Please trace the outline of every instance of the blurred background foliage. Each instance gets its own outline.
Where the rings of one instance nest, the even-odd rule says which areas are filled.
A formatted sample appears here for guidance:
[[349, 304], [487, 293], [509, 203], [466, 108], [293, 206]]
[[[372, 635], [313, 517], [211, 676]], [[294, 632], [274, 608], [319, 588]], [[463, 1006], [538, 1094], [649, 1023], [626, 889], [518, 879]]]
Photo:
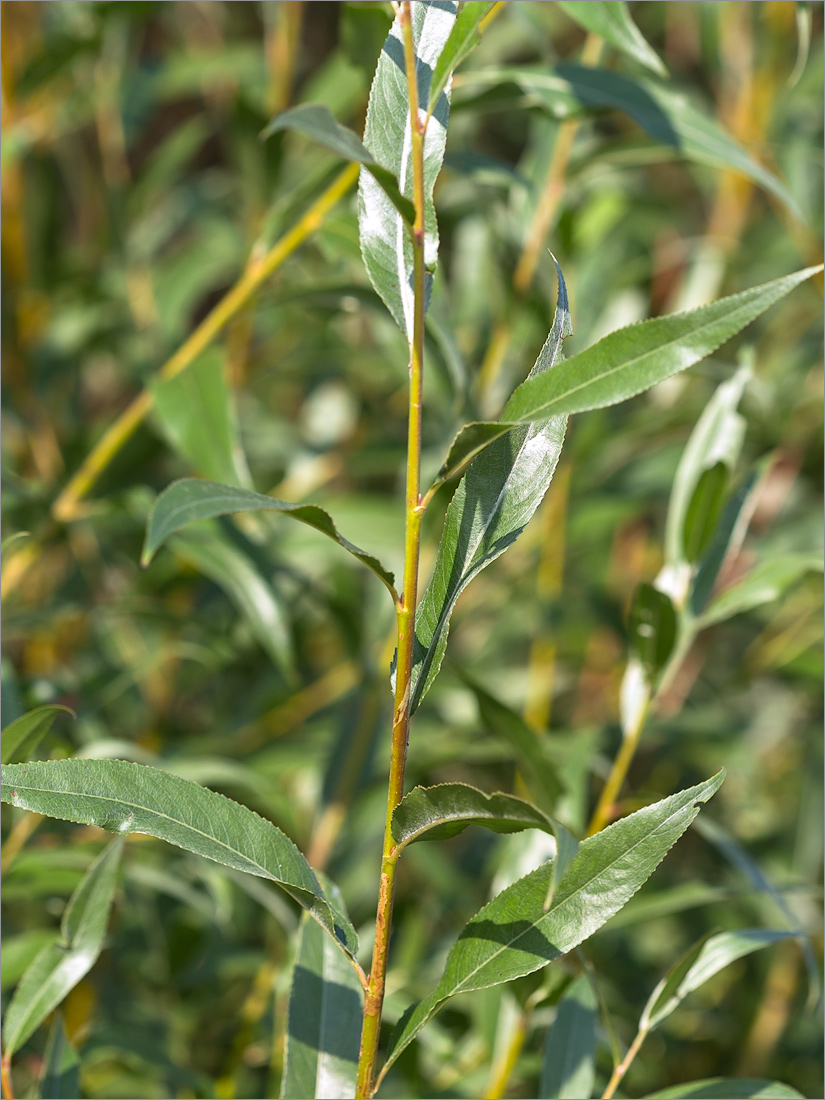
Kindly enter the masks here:
[[[279, 519], [218, 521], [177, 539], [143, 572], [137, 562], [152, 496], [176, 476], [194, 473], [324, 505], [346, 535], [401, 572], [407, 357], [403, 339], [369, 285], [360, 258], [351, 187], [184, 372], [161, 381], [157, 371], [237, 282], [341, 174], [341, 163], [293, 133], [258, 139], [272, 113], [298, 102], [321, 102], [360, 133], [373, 69], [392, 16], [386, 3], [112, 2], [2, 3], [4, 537], [27, 531], [3, 550], [3, 723], [45, 701], [67, 704], [40, 755], [116, 756], [156, 764], [241, 799], [280, 825], [340, 886], [369, 944], [385, 801], [393, 613], [379, 582], [315, 532]], [[665, 61], [673, 85], [789, 185], [802, 219], [741, 175], [686, 160], [611, 109], [561, 120], [512, 80], [477, 80], [480, 69], [586, 61], [640, 76], [640, 66], [598, 45], [555, 3], [504, 4], [455, 82], [447, 159], [436, 193], [442, 248], [428, 330], [424, 473], [435, 474], [456, 427], [479, 410], [493, 413], [532, 364], [551, 320], [555, 288], [549, 244], [567, 274], [578, 349], [623, 323], [704, 302], [818, 261], [822, 228], [822, 6], [790, 3], [652, 3], [630, 5], [634, 19]], [[413, 723], [409, 783], [463, 780], [487, 789], [524, 789], [514, 714], [524, 712], [540, 752], [568, 789], [556, 812], [581, 830], [619, 743], [617, 691], [626, 658], [626, 614], [637, 584], [654, 579], [662, 560], [664, 513], [679, 455], [704, 405], [750, 342], [756, 349], [741, 470], [773, 454], [738, 568], [765, 554], [822, 545], [821, 284], [806, 286], [698, 368], [625, 405], [577, 417], [545, 505], [519, 543], [464, 594], [454, 617], [447, 667]], [[620, 1041], [628, 1042], [647, 994], [675, 957], [708, 928], [794, 923], [817, 930], [821, 874], [822, 587], [810, 574], [779, 600], [708, 630], [694, 648], [637, 753], [621, 813], [728, 767], [729, 778], [708, 814], [714, 829], [690, 832], [648, 886], [586, 949]], [[136, 835], [130, 839], [107, 952], [65, 1004], [64, 1025], [81, 1054], [81, 1094], [91, 1097], [217, 1097], [278, 1095], [294, 910], [264, 884]], [[646, 1043], [626, 1083], [635, 1096], [691, 1078], [734, 1073], [783, 1079], [809, 1096], [821, 1096], [820, 1021], [800, 946], [791, 942], [735, 964], [696, 994]], [[398, 1064], [382, 1096], [535, 1096], [541, 1048], [566, 971], [564, 963], [537, 977], [454, 1001]], [[528, 841], [470, 832], [446, 844], [411, 847], [401, 871], [386, 1009], [390, 1021], [429, 988], [458, 929], [521, 866], [542, 857]], [[50, 931], [105, 835], [4, 808], [4, 996]], [[83, 459], [136, 396], [141, 414], [69, 523], [52, 506]], [[40, 1031], [18, 1059], [19, 1088], [37, 1076], [45, 1041]], [[423, 566], [432, 561], [448, 492], [427, 513]], [[465, 672], [513, 710], [481, 712]], [[502, 1074], [500, 1061], [521, 1033], [525, 1044], [516, 1070]], [[599, 1072], [611, 1071], [606, 1039]]]

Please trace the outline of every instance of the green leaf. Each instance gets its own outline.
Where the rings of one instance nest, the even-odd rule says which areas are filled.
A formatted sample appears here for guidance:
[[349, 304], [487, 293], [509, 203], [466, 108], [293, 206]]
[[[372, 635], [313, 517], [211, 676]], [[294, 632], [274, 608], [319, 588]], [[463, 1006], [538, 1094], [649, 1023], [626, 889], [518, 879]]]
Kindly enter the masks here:
[[469, 54], [480, 39], [478, 28], [481, 21], [494, 5], [495, 0], [466, 0], [461, 9], [433, 70], [428, 97], [428, 109], [432, 109], [439, 97], [446, 87], [453, 73], [458, 66]]
[[722, 511], [729, 478], [727, 465], [721, 461], [702, 472], [687, 508], [683, 535], [684, 555], [689, 563], [694, 564], [700, 559], [712, 541]]
[[[417, 708], [438, 673], [446, 647], [449, 622], [458, 597], [471, 580], [515, 542], [543, 499], [554, 473], [564, 440], [566, 425], [565, 417], [554, 417], [528, 427], [522, 427], [493, 442], [467, 470], [448, 507], [433, 574], [417, 610], [411, 692], [411, 714]], [[572, 331], [566, 287], [557, 263], [558, 281], [557, 306], [553, 326], [529, 377], [537, 379], [556, 373], [564, 339]]]
[[280, 1096], [284, 1100], [312, 1097], [321, 1100], [344, 1100], [354, 1097], [363, 1010], [363, 990], [355, 973], [342, 954], [314, 921], [304, 918], [301, 923], [295, 967], [292, 978], [287, 1029], [284, 1073]]
[[80, 1097], [79, 1071], [81, 1062], [78, 1054], [67, 1038], [63, 1024], [62, 1014], [58, 1014], [51, 1027], [44, 1054], [42, 1072], [39, 1083], [38, 1096], [40, 1100], [57, 1100], [57, 1098]]
[[723, 771], [709, 780], [630, 815], [580, 843], [578, 853], [561, 878], [549, 909], [544, 908], [553, 872], [551, 860], [503, 891], [470, 921], [450, 951], [443, 975], [435, 990], [401, 1019], [391, 1040], [388, 1067], [447, 1000], [454, 995], [503, 983], [530, 973], [550, 963], [590, 937], [634, 895], [697, 814], [700, 806], [716, 792], [724, 777]]
[[148, 564], [159, 547], [173, 534], [192, 522], [224, 515], [255, 511], [275, 511], [289, 516], [321, 532], [339, 544], [380, 578], [397, 601], [393, 574], [386, 570], [376, 558], [368, 554], [341, 536], [329, 515], [317, 505], [290, 503], [233, 486], [194, 479], [182, 479], [175, 482], [160, 494], [150, 516], [141, 560], [144, 565]]
[[173, 447], [190, 463], [194, 471], [205, 477], [240, 485], [249, 483], [249, 474], [239, 440], [234, 395], [227, 382], [222, 354], [213, 348], [203, 354], [191, 367], [172, 378], [155, 382], [152, 387], [155, 399], [154, 408], [164, 433]]
[[[93, 862], [69, 901], [61, 922], [61, 941], [46, 946], [33, 961], [24, 974], [7, 1009], [3, 1024], [3, 1038], [6, 1056], [14, 1054], [66, 996], [91, 969], [102, 950], [123, 846], [122, 838], [117, 838]], [[4, 765], [3, 784], [7, 782], [6, 771], [17, 773], [28, 768], [42, 768], [50, 765]], [[3, 800], [23, 805], [17, 800], [3, 788]]]
[[583, 1100], [592, 1096], [595, 1073], [596, 1027], [597, 1001], [591, 984], [586, 976], [581, 976], [571, 986], [562, 1000], [544, 1046], [539, 1096], [551, 1100]]
[[[402, 218], [372, 175], [362, 168], [359, 187], [359, 225], [361, 249], [370, 280], [408, 340], [412, 340], [413, 308], [413, 256], [411, 240]], [[397, 180], [402, 194], [410, 200], [413, 194], [409, 105], [401, 18], [396, 16], [382, 50], [371, 89], [363, 141], [377, 162]], [[432, 72], [454, 26], [458, 5], [450, 0], [411, 5], [419, 105], [428, 104]], [[424, 154], [426, 298], [428, 302], [438, 253], [438, 234], [432, 192], [444, 158], [450, 101], [445, 90], [436, 103], [424, 137]]]
[[12, 722], [0, 734], [0, 754], [3, 764], [16, 762], [27, 758], [33, 753], [40, 741], [50, 729], [56, 717], [63, 712], [75, 718], [75, 713], [68, 707], [56, 704], [50, 704], [36, 708]]
[[265, 138], [280, 130], [293, 130], [303, 134], [342, 158], [362, 164], [373, 177], [407, 225], [412, 226], [415, 216], [414, 204], [401, 194], [396, 176], [376, 161], [374, 157], [355, 132], [337, 122], [327, 107], [319, 104], [304, 104], [278, 114], [267, 126], [261, 136]]
[[759, 929], [743, 929], [704, 937], [694, 945], [661, 981], [651, 995], [641, 1015], [639, 1026], [639, 1031], [649, 1031], [657, 1026], [674, 1011], [685, 997], [735, 960], [780, 941], [796, 937], [796, 932]]
[[513, 833], [529, 828], [537, 828], [556, 837], [559, 855], [555, 859], [558, 879], [577, 851], [578, 843], [569, 831], [530, 803], [515, 796], [500, 792], [488, 794], [463, 783], [447, 783], [428, 788], [417, 787], [407, 793], [392, 814], [392, 836], [400, 849], [416, 840], [443, 840], [457, 835], [470, 825], [479, 825], [498, 833]]
[[0, 987], [4, 991], [17, 983], [34, 958], [48, 945], [57, 941], [59, 935], [52, 929], [32, 929], [13, 935], [4, 935], [0, 960]]
[[744, 422], [737, 409], [745, 387], [751, 376], [750, 366], [742, 365], [734, 375], [719, 386], [705, 407], [694, 428], [681, 457], [671, 492], [665, 528], [665, 554], [667, 563], [674, 565], [684, 561], [684, 529], [689, 506], [703, 472], [719, 461], [726, 461], [732, 468], [738, 457], [744, 435]]
[[558, 6], [588, 31], [601, 37], [610, 45], [624, 53], [660, 76], [667, 76], [667, 70], [660, 58], [644, 38], [630, 16], [626, 3], [620, 0], [560, 0]]
[[793, 1088], [782, 1083], [759, 1079], [718, 1077], [689, 1082], [663, 1090], [649, 1096], [646, 1100], [803, 1100], [803, 1096]]
[[811, 553], [795, 552], [785, 554], [760, 562], [739, 582], [727, 589], [712, 601], [696, 621], [697, 628], [702, 629], [777, 599], [808, 572], [823, 570], [822, 555]]
[[630, 618], [630, 638], [632, 647], [642, 664], [649, 680], [653, 682], [667, 662], [673, 649], [677, 630], [677, 619], [675, 610], [669, 596], [647, 583], [642, 583], [637, 588]]
[[316, 919], [353, 955], [357, 947], [357, 936], [349, 923], [336, 920], [321, 885], [295, 845], [280, 829], [245, 806], [190, 781], [149, 766], [115, 760], [78, 759], [3, 766], [2, 800], [47, 816], [101, 827], [124, 834], [135, 832], [148, 834], [218, 863], [276, 882]]

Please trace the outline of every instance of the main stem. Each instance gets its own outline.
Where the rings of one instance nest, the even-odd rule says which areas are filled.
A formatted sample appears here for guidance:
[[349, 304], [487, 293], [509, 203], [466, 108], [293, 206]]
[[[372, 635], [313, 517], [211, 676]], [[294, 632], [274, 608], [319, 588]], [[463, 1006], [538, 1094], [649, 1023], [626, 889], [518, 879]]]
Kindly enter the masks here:
[[393, 812], [402, 798], [409, 731], [409, 712], [418, 580], [421, 521], [424, 509], [420, 493], [420, 470], [425, 292], [424, 235], [424, 132], [419, 112], [415, 50], [409, 0], [400, 7], [400, 23], [403, 33], [409, 104], [415, 217], [412, 233], [414, 309], [409, 369], [410, 379], [406, 489], [406, 508], [404, 586], [397, 609], [398, 635], [395, 692], [387, 808], [372, 966], [365, 1001], [356, 1093], [358, 1099], [371, 1097], [374, 1089], [375, 1067], [385, 986], [396, 868], [398, 856], [391, 830]]

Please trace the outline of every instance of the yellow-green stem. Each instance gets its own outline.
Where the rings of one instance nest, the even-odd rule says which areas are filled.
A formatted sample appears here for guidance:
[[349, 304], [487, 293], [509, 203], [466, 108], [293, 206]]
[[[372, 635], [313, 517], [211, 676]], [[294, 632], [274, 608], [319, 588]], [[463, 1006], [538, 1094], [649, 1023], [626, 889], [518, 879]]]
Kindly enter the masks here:
[[612, 809], [626, 776], [636, 751], [650, 706], [649, 701], [640, 713], [638, 720], [631, 729], [626, 732], [607, 781], [602, 791], [587, 832], [588, 837], [600, 831], [609, 823], [613, 816]]
[[602, 1100], [611, 1100], [616, 1090], [642, 1045], [649, 1032], [640, 1030], [633, 1041], [625, 1056], [616, 1066], [608, 1084], [602, 1096]]
[[[358, 165], [352, 164], [347, 167], [312, 205], [293, 228], [272, 247], [262, 259], [253, 261], [235, 285], [221, 300], [158, 372], [157, 378], [165, 381], [182, 372], [203, 352], [278, 266], [318, 228], [327, 214], [355, 183], [358, 175]], [[154, 394], [147, 388], [136, 397], [99, 441], [55, 501], [52, 511], [56, 520], [69, 523], [81, 514], [80, 501], [90, 490], [101, 474], [144, 420], [154, 402]]]
[[409, 102], [415, 219], [412, 232], [414, 311], [412, 337], [410, 341], [410, 391], [409, 395], [404, 583], [401, 599], [397, 609], [398, 631], [395, 692], [387, 809], [372, 964], [365, 1001], [356, 1090], [356, 1097], [362, 1100], [373, 1095], [377, 1051], [385, 986], [396, 870], [398, 855], [391, 829], [393, 812], [402, 798], [409, 730], [409, 713], [419, 562], [421, 521], [424, 510], [420, 493], [420, 469], [425, 291], [424, 238], [424, 131], [419, 112], [415, 49], [409, 0], [404, 0], [399, 13], [403, 37]]
[[2, 1095], [5, 1100], [14, 1100], [14, 1095], [12, 1083], [11, 1073], [10, 1056], [4, 1056], [0, 1062], [0, 1082], [2, 1085]]

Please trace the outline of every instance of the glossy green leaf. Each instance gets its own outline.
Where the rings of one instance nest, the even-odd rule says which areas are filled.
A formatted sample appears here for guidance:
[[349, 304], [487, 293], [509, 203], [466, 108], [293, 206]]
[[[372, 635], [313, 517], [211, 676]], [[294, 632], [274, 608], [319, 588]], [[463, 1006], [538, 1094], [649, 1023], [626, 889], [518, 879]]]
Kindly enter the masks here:
[[69, 707], [57, 704], [49, 704], [37, 708], [18, 718], [3, 729], [0, 740], [2, 764], [12, 763], [29, 757], [49, 730], [57, 716], [62, 713], [77, 717]]
[[292, 978], [287, 1028], [285, 1062], [281, 1091], [281, 1100], [301, 1100], [308, 1097], [318, 1100], [344, 1100], [354, 1097], [363, 1010], [363, 990], [353, 969], [342, 954], [314, 921], [304, 918], [301, 923], [295, 967]]
[[765, 947], [796, 936], [795, 932], [760, 929], [743, 929], [704, 937], [688, 951], [662, 980], [651, 995], [641, 1015], [639, 1029], [645, 1031], [652, 1030], [676, 1009], [684, 998], [732, 962]]
[[572, 985], [558, 1006], [556, 1017], [548, 1033], [543, 1052], [539, 1096], [548, 1100], [585, 1100], [592, 1096], [595, 1072], [597, 1001], [591, 984], [586, 976], [581, 976]]
[[62, 1014], [58, 1014], [51, 1026], [43, 1058], [43, 1069], [40, 1077], [38, 1093], [39, 1100], [55, 1100], [59, 1098], [80, 1097], [79, 1071], [81, 1062], [79, 1055], [67, 1038], [63, 1022]]
[[350, 924], [335, 918], [320, 883], [295, 845], [281, 830], [248, 808], [198, 784], [146, 765], [114, 760], [78, 759], [3, 766], [2, 801], [53, 817], [101, 827], [120, 833], [145, 833], [216, 862], [276, 882], [326, 928], [353, 955], [357, 947], [357, 937]]
[[156, 551], [170, 536], [192, 522], [223, 515], [259, 511], [275, 511], [291, 517], [321, 532], [339, 544], [380, 578], [395, 598], [394, 577], [376, 558], [368, 554], [340, 535], [330, 516], [320, 507], [310, 504], [294, 504], [232, 486], [194, 479], [183, 479], [173, 483], [159, 496], [150, 515], [142, 557], [143, 564], [148, 564]]
[[466, 0], [461, 9], [433, 70], [428, 97], [428, 107], [432, 108], [447, 85], [453, 72], [470, 53], [479, 40], [479, 24], [494, 5], [495, 0]]
[[228, 384], [222, 354], [214, 347], [206, 352], [188, 369], [169, 379], [157, 381], [153, 386], [155, 413], [170, 444], [191, 464], [193, 471], [204, 477], [239, 485], [248, 484], [249, 475], [239, 438], [234, 396]]
[[355, 132], [337, 122], [327, 107], [319, 104], [303, 104], [277, 115], [267, 126], [261, 136], [268, 137], [277, 131], [292, 130], [303, 134], [342, 158], [362, 164], [373, 177], [407, 225], [412, 226], [416, 214], [412, 202], [400, 193], [397, 176], [376, 161], [374, 157]]
[[777, 599], [809, 572], [823, 570], [823, 561], [820, 554], [796, 552], [783, 554], [756, 564], [752, 570], [740, 581], [724, 591], [710, 603], [696, 621], [699, 630]]
[[646, 1100], [803, 1100], [803, 1095], [785, 1084], [761, 1079], [717, 1077], [689, 1082], [663, 1090], [649, 1096]]
[[667, 76], [667, 70], [657, 54], [644, 38], [632, 19], [624, 0], [559, 0], [558, 6], [588, 31], [601, 37], [609, 44], [660, 76]]
[[687, 561], [694, 564], [701, 558], [713, 539], [723, 508], [729, 480], [728, 468], [725, 463], [720, 461], [702, 472], [686, 511], [683, 537], [684, 555]]
[[[362, 168], [359, 186], [359, 225], [361, 250], [370, 280], [408, 340], [412, 339], [413, 309], [412, 273], [413, 265], [412, 244], [403, 219], [372, 175]], [[402, 194], [409, 200], [413, 195], [409, 105], [401, 18], [396, 16], [381, 53], [371, 88], [363, 141], [377, 162], [397, 179]], [[432, 4], [411, 4], [419, 104], [424, 109], [428, 103], [432, 72], [455, 24], [457, 4], [450, 0]], [[424, 157], [426, 298], [428, 302], [438, 253], [438, 235], [432, 192], [444, 158], [450, 101], [445, 90], [436, 102], [424, 137]]]
[[549, 909], [544, 908], [552, 873], [552, 860], [505, 889], [470, 921], [450, 951], [441, 981], [432, 993], [403, 1016], [392, 1038], [387, 1065], [391, 1064], [433, 1015], [454, 995], [510, 981], [547, 965], [591, 936], [635, 894], [697, 814], [701, 803], [706, 802], [720, 786], [725, 774], [721, 772], [708, 781], [645, 808], [617, 822], [581, 843], [577, 854], [561, 878]]
[[562, 875], [577, 851], [578, 843], [569, 831], [527, 801], [501, 792], [488, 794], [463, 783], [449, 783], [427, 788], [417, 787], [407, 793], [392, 814], [392, 836], [400, 848], [418, 840], [443, 840], [457, 835], [470, 825], [482, 826], [496, 833], [513, 833], [529, 828], [537, 828], [554, 836], [557, 841], [556, 880]]
[[677, 625], [676, 613], [669, 596], [644, 581], [637, 589], [630, 617], [630, 639], [632, 647], [643, 666], [649, 679], [653, 681], [668, 661], [676, 639]]
[[[115, 890], [123, 843], [122, 838], [117, 838], [93, 862], [69, 901], [61, 921], [61, 940], [45, 947], [26, 970], [7, 1009], [3, 1024], [3, 1038], [6, 1056], [13, 1055], [66, 996], [91, 969], [103, 948], [109, 914]], [[4, 765], [2, 800], [23, 805], [7, 787], [6, 771], [19, 775], [21, 769], [50, 767], [42, 764]]]
[[[543, 499], [555, 471], [567, 427], [565, 417], [553, 417], [529, 426], [520, 428], [493, 442], [473, 463], [463, 477], [448, 508], [433, 573], [417, 609], [415, 645], [411, 687], [411, 713], [415, 710], [438, 673], [445, 652], [450, 619], [457, 600], [468, 583], [515, 542]], [[557, 305], [553, 326], [529, 377], [538, 379], [556, 373], [565, 337], [572, 332], [566, 286], [559, 266]]]
[[744, 436], [744, 422], [737, 409], [746, 385], [751, 376], [750, 368], [746, 365], [739, 368], [733, 376], [718, 387], [705, 407], [694, 428], [682, 454], [671, 491], [665, 528], [665, 560], [672, 565], [684, 561], [684, 535], [687, 512], [698, 483], [704, 471], [720, 461], [725, 462], [732, 468], [736, 463]]

